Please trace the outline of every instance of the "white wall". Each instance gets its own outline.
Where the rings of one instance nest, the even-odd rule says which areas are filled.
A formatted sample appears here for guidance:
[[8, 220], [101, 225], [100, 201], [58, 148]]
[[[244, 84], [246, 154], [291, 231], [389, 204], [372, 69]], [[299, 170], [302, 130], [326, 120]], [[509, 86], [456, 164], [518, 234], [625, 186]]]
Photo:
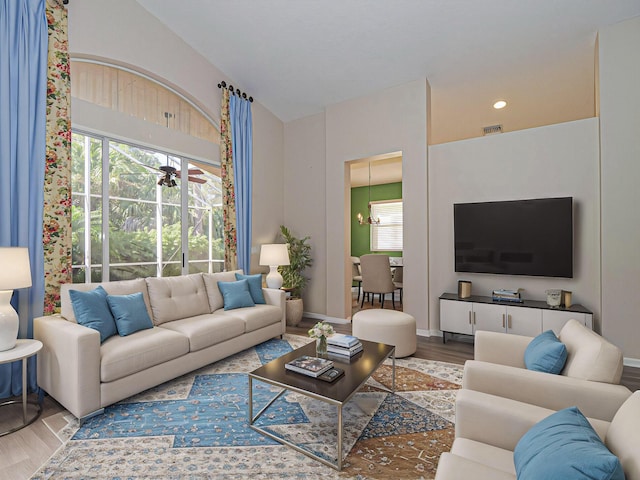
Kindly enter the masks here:
[[326, 280], [327, 276], [326, 235], [325, 210], [326, 190], [325, 115], [322, 113], [285, 124], [284, 134], [285, 142], [284, 181], [286, 186], [284, 190], [284, 210], [285, 224], [298, 237], [310, 236], [311, 253], [314, 264], [304, 273], [309, 282], [303, 296], [305, 312], [320, 315], [326, 314], [327, 308]]
[[601, 148], [602, 215], [602, 330], [604, 335], [622, 348], [626, 357], [635, 358], [633, 366], [640, 366], [640, 296], [638, 292], [640, 269], [640, 191], [638, 183], [640, 176], [640, 66], [640, 18], [636, 18], [602, 29], [599, 34], [599, 61]]
[[[237, 85], [195, 51], [137, 3], [129, 0], [83, 0], [70, 2], [68, 7], [69, 17], [69, 49], [71, 56], [98, 59], [125, 66], [147, 74], [178, 90], [194, 102], [219, 123], [221, 92], [216, 86], [222, 79], [242, 89], [243, 85]], [[263, 270], [257, 263], [260, 241], [273, 236], [283, 219], [283, 123], [256, 101], [252, 104], [253, 122], [254, 181], [253, 196], [253, 240], [252, 271]], [[72, 122], [76, 121], [72, 110]]]
[[[553, 287], [573, 291], [573, 303], [580, 304], [593, 311], [597, 320], [600, 312], [599, 217], [599, 172], [598, 119], [593, 118], [571, 122], [438, 145], [429, 147], [429, 233], [430, 330], [439, 330], [438, 297], [445, 292], [457, 293], [457, 279], [472, 280], [472, 292], [476, 295], [491, 295], [492, 290], [499, 288], [524, 288], [523, 296], [529, 299], [546, 300], [545, 290]], [[574, 198], [574, 279], [566, 279], [484, 274], [454, 273], [453, 230], [453, 203], [570, 196]]]
[[351, 294], [350, 243], [347, 237], [349, 229], [349, 184], [345, 182], [346, 162], [392, 152], [402, 152], [403, 166], [403, 195], [405, 220], [404, 233], [404, 310], [416, 318], [418, 329], [426, 329], [428, 316], [427, 287], [428, 260], [427, 255], [427, 102], [429, 85], [426, 80], [420, 80], [331, 106], [326, 111], [326, 214], [327, 270], [326, 275], [327, 307], [326, 314], [332, 317], [345, 318], [351, 314]]

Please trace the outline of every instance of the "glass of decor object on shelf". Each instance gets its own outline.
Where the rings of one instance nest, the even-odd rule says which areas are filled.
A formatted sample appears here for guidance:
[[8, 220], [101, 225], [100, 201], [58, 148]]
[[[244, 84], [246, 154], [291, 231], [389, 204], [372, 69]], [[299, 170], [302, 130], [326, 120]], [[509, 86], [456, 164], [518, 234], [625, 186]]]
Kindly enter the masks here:
[[319, 357], [327, 354], [327, 338], [335, 333], [333, 328], [330, 324], [323, 322], [318, 322], [315, 326], [308, 331], [309, 336], [316, 339], [316, 353]]

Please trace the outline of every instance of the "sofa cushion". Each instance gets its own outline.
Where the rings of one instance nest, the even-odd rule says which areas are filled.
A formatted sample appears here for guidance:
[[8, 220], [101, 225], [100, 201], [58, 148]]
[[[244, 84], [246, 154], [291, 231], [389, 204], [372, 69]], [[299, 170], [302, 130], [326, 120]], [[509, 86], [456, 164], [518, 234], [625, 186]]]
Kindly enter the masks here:
[[224, 305], [224, 310], [231, 310], [244, 307], [254, 307], [255, 304], [249, 290], [248, 281], [245, 279], [232, 282], [218, 282], [218, 287], [223, 295]]
[[565, 364], [567, 357], [567, 350], [565, 345], [559, 341], [555, 334], [552, 330], [548, 330], [538, 335], [530, 342], [525, 351], [524, 357], [526, 368], [530, 370], [554, 374], [559, 374], [562, 370]]
[[218, 281], [227, 282], [232, 282], [236, 280], [235, 273], [243, 274], [243, 270], [233, 270], [235, 271], [221, 272], [210, 274], [202, 274], [208, 297], [210, 309], [210, 314], [224, 307], [223, 297], [218, 287]]
[[514, 462], [518, 480], [536, 480], [548, 478], [579, 480], [624, 480], [625, 477], [619, 459], [608, 450], [582, 413], [575, 407], [570, 407], [552, 414], [539, 422], [523, 435], [514, 450]]
[[183, 335], [189, 339], [190, 347], [191, 352], [200, 350], [244, 334], [245, 330], [245, 322], [237, 317], [214, 314], [206, 314], [165, 323], [161, 325], [161, 328], [170, 329]]
[[257, 305], [254, 307], [248, 307], [231, 310], [226, 310], [220, 309], [214, 313], [238, 318], [244, 321], [245, 325], [245, 332], [250, 332], [282, 321], [282, 311], [280, 307], [269, 305]]
[[150, 329], [145, 329], [124, 337], [114, 336], [105, 341], [100, 350], [101, 358], [101, 382], [111, 382], [179, 357], [189, 352], [189, 340], [183, 335], [167, 329], [155, 327]]
[[622, 351], [599, 335], [576, 320], [571, 319], [564, 325], [559, 334], [559, 339], [567, 346], [568, 357], [562, 374], [571, 377], [600, 382], [618, 384], [622, 375], [623, 363]]
[[262, 274], [248, 275], [244, 275], [239, 273], [235, 273], [236, 280], [240, 280], [247, 279], [249, 287], [249, 291], [253, 300], [254, 304], [266, 304], [262, 288]]
[[464, 479], [483, 480], [516, 480], [515, 475], [488, 466], [482, 463], [459, 456], [445, 451], [439, 458], [435, 480], [460, 480]]
[[461, 437], [456, 437], [451, 449], [451, 453], [488, 466], [495, 469], [503, 471], [515, 476], [515, 470], [513, 458], [513, 451], [509, 450], [485, 443]]
[[115, 321], [119, 336], [125, 336], [141, 330], [154, 327], [152, 321], [147, 312], [142, 293], [138, 292], [126, 295], [108, 295], [107, 300]]
[[101, 285], [109, 295], [122, 295], [141, 292], [143, 295], [149, 316], [152, 317], [147, 286], [145, 279], [139, 279], [97, 283], [79, 284], [61, 284], [61, 315], [66, 319], [73, 322], [77, 322], [71, 303], [69, 294], [69, 290], [88, 291], [92, 290]]
[[107, 298], [107, 293], [100, 285], [91, 291], [86, 291], [70, 290], [69, 293], [74, 313], [78, 323], [87, 327], [97, 330], [100, 334], [100, 341], [103, 342], [108, 338], [118, 333], [114, 319], [108, 305]]
[[192, 274], [183, 276], [167, 277], [146, 277], [154, 324], [158, 325], [171, 321], [209, 313], [209, 304], [202, 274]]

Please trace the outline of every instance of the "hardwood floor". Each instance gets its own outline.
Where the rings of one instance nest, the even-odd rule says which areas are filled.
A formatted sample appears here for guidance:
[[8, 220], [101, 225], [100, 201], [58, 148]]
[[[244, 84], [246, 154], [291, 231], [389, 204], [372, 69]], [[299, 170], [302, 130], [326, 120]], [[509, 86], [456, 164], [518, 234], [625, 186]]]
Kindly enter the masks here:
[[[35, 423], [23, 429], [0, 438], [0, 480], [15, 480], [28, 479], [61, 445], [57, 438], [44, 423], [44, 419], [62, 411], [62, 407], [49, 397], [45, 397], [42, 415]], [[454, 336], [450, 341], [447, 337], [447, 343], [443, 345], [441, 337], [418, 337], [417, 350], [415, 356], [419, 358], [454, 363], [462, 365], [467, 360], [473, 358], [473, 345], [471, 337], [459, 336]], [[625, 385], [633, 391], [640, 389], [640, 368], [625, 367], [621, 383]], [[287, 327], [287, 332], [292, 334], [307, 335], [307, 331], [318, 321], [306, 318], [296, 327]], [[1, 418], [20, 414], [8, 411], [10, 407], [2, 407], [8, 410], [0, 410], [0, 431], [5, 427]], [[351, 324], [333, 325], [339, 333], [351, 333]]]

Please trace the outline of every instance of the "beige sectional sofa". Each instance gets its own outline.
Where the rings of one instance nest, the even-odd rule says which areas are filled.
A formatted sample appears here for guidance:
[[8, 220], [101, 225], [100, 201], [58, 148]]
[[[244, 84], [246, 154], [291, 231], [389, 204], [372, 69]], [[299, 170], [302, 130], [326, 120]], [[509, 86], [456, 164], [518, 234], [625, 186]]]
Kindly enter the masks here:
[[[211, 274], [194, 274], [176, 277], [141, 279], [90, 284], [66, 284], [61, 287], [61, 314], [41, 317], [34, 319], [34, 337], [45, 345], [37, 358], [38, 385], [80, 420], [101, 413], [106, 406], [198, 368], [204, 366], [284, 333], [286, 328], [284, 291], [263, 288], [266, 304], [228, 310], [224, 309], [223, 297], [218, 287], [218, 282], [235, 282], [235, 271]], [[125, 295], [141, 292], [154, 327], [125, 336], [113, 335], [101, 344], [99, 331], [77, 324], [69, 293], [70, 290], [90, 291], [94, 289], [100, 284], [109, 295]]]

